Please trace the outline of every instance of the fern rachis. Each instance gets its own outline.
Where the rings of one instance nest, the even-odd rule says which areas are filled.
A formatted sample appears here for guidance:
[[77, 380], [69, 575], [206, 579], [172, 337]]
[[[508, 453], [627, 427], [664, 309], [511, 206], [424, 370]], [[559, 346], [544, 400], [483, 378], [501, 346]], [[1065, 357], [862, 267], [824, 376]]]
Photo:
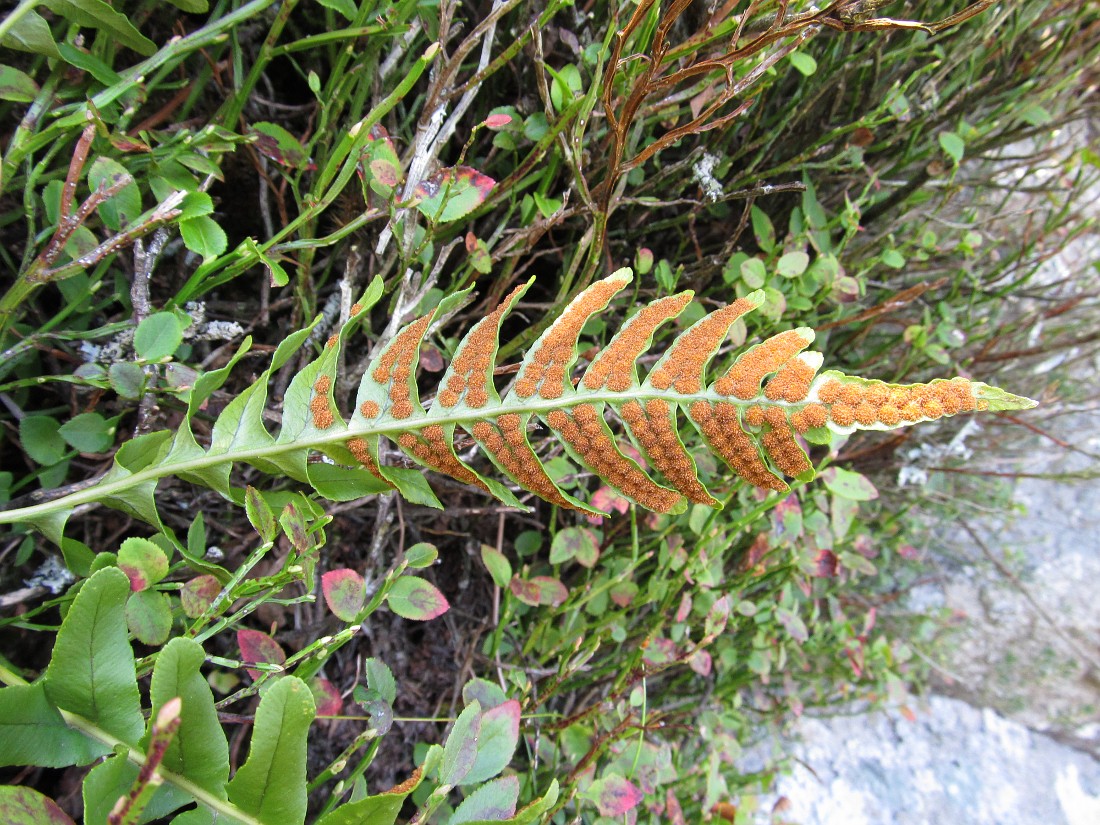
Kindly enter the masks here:
[[[679, 437], [677, 415], [687, 415], [707, 447], [748, 483], [777, 492], [787, 489], [783, 476], [811, 479], [814, 470], [795, 436], [821, 441], [827, 429], [846, 434], [856, 429], [888, 429], [963, 412], [1027, 408], [1035, 402], [968, 379], [935, 380], [927, 384], [895, 385], [821, 370], [822, 355], [805, 351], [815, 336], [808, 327], [781, 332], [744, 351], [724, 373], [708, 384], [705, 371], [736, 320], [763, 303], [758, 291], [707, 315], [679, 335], [642, 380], [636, 362], [649, 349], [657, 327], [677, 317], [692, 299], [690, 291], [656, 300], [638, 310], [594, 358], [575, 385], [571, 379], [581, 329], [632, 280], [626, 268], [594, 284], [577, 296], [529, 349], [503, 399], [492, 381], [501, 322], [531, 283], [519, 286], [463, 337], [429, 407], [422, 406], [416, 382], [419, 348], [434, 318], [450, 310], [466, 293], [447, 297], [438, 308], [403, 328], [374, 358], [360, 384], [351, 418], [345, 421], [334, 400], [339, 347], [382, 293], [381, 282], [373, 283], [341, 331], [330, 338], [322, 353], [293, 379], [285, 395], [281, 431], [273, 436], [264, 425], [268, 378], [304, 344], [309, 329], [292, 334], [276, 350], [270, 367], [217, 417], [208, 448], [197, 444], [190, 421], [248, 348], [247, 341], [225, 367], [200, 377], [192, 388], [184, 422], [176, 433], [163, 431], [129, 441], [119, 449], [113, 469], [95, 486], [47, 503], [0, 513], [0, 523], [31, 522], [59, 541], [65, 520], [75, 506], [97, 500], [159, 525], [153, 498], [157, 481], [170, 474], [211, 487], [229, 498], [240, 498], [230, 485], [231, 466], [239, 461], [311, 484], [322, 496], [345, 498], [395, 488], [415, 502], [441, 506], [416, 469], [384, 465], [378, 454], [384, 436], [418, 464], [478, 487], [510, 505], [522, 506], [507, 486], [462, 462], [453, 450], [456, 427], [467, 431], [500, 472], [521, 488], [563, 507], [598, 513], [554, 484], [527, 438], [533, 417], [553, 431], [573, 459], [642, 507], [661, 512], [680, 512], [688, 501], [719, 505], [698, 479], [694, 461]], [[628, 436], [667, 483], [660, 484], [621, 450], [604, 414], [610, 407]], [[321, 452], [333, 463], [310, 463], [310, 452]]]

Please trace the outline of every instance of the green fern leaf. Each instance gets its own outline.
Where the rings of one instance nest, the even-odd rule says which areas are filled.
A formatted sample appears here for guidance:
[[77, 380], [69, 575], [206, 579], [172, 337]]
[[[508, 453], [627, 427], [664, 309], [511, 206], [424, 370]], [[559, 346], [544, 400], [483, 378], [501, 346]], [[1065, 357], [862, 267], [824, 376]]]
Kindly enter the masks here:
[[[660, 326], [678, 317], [693, 297], [688, 291], [641, 306], [573, 383], [580, 332], [633, 278], [624, 268], [581, 292], [530, 347], [503, 398], [493, 383], [501, 324], [531, 284], [522, 284], [465, 335], [429, 404], [421, 402], [416, 377], [420, 346], [435, 323], [466, 299], [466, 292], [446, 297], [435, 310], [405, 326], [374, 357], [358, 388], [354, 408], [346, 421], [336, 401], [340, 349], [383, 292], [376, 278], [341, 330], [331, 337], [319, 356], [295, 375], [285, 395], [280, 430], [273, 435], [264, 422], [269, 378], [304, 345], [313, 327], [291, 334], [276, 350], [269, 367], [217, 417], [209, 446], [201, 447], [191, 428], [192, 418], [247, 350], [247, 341], [224, 368], [200, 377], [192, 388], [185, 420], [177, 432], [150, 433], [121, 446], [112, 469], [97, 485], [51, 502], [0, 513], [0, 523], [29, 523], [60, 542], [66, 517], [80, 504], [100, 501], [160, 527], [154, 501], [158, 480], [171, 474], [209, 487], [240, 503], [244, 493], [231, 487], [231, 469], [239, 462], [310, 485], [320, 495], [340, 501], [393, 489], [414, 503], [442, 507], [419, 469], [393, 464], [387, 441], [420, 466], [478, 488], [509, 506], [522, 506], [514, 487], [566, 508], [593, 514], [600, 512], [556, 485], [528, 438], [533, 421], [548, 427], [574, 461], [642, 507], [658, 512], [681, 513], [689, 502], [720, 506], [699, 479], [696, 464], [680, 435], [680, 420], [689, 420], [705, 444], [742, 481], [776, 493], [788, 490], [786, 479], [812, 480], [814, 470], [798, 439], [826, 443], [830, 432], [846, 434], [858, 429], [886, 430], [966, 412], [1024, 409], [1033, 401], [963, 378], [903, 386], [821, 370], [822, 355], [807, 350], [815, 335], [808, 327], [783, 331], [745, 350], [719, 375], [708, 381], [708, 368], [736, 320], [763, 305], [763, 292], [755, 292], [708, 314], [681, 333], [642, 379], [637, 366]], [[512, 488], [460, 458], [454, 448], [458, 431], [467, 432]], [[656, 477], [624, 452], [612, 424], [633, 442]]]

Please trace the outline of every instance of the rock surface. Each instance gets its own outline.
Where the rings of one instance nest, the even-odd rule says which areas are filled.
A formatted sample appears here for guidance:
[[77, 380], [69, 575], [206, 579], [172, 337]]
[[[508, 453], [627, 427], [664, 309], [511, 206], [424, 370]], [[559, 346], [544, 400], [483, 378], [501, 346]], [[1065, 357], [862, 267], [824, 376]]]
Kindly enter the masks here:
[[[934, 695], [913, 722], [896, 713], [880, 712], [864, 715], [801, 720], [796, 740], [780, 746], [793, 757], [792, 772], [778, 779], [773, 793], [761, 799], [757, 822], [808, 825], [1031, 825], [1096, 825], [1100, 820], [1100, 762], [987, 709], [977, 709], [961, 701]], [[785, 798], [774, 815], [770, 813], [781, 798]]]

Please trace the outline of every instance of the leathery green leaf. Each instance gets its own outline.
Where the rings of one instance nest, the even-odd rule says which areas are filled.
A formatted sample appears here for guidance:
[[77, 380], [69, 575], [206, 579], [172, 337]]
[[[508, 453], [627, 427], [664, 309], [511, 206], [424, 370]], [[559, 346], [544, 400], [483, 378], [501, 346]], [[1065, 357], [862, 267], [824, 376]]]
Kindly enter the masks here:
[[85, 736], [67, 725], [59, 712], [47, 699], [43, 682], [13, 686], [0, 689], [0, 766], [21, 766], [32, 765], [57, 768], [86, 764], [110, 751], [107, 747]]
[[172, 698], [179, 697], [182, 701], [179, 729], [166, 751], [162, 763], [166, 769], [181, 775], [220, 798], [226, 798], [225, 786], [229, 773], [229, 755], [226, 737], [219, 721], [211, 690], [200, 669], [205, 657], [203, 647], [193, 640], [178, 637], [171, 640], [159, 654], [153, 673], [150, 692], [152, 704], [151, 719], [155, 719], [160, 708]]
[[132, 650], [126, 634], [125, 604], [131, 588], [127, 576], [116, 568], [104, 568], [87, 579], [70, 608], [57, 635], [52, 657], [45, 676], [46, 696], [58, 707], [84, 717], [124, 742], [136, 745], [144, 729]]
[[306, 755], [307, 733], [315, 714], [315, 706], [312, 694], [305, 682], [293, 676], [287, 676], [277, 681], [262, 698], [255, 719], [255, 725], [247, 760], [228, 785], [229, 800], [243, 810], [266, 822], [294, 825], [304, 822], [306, 811]]

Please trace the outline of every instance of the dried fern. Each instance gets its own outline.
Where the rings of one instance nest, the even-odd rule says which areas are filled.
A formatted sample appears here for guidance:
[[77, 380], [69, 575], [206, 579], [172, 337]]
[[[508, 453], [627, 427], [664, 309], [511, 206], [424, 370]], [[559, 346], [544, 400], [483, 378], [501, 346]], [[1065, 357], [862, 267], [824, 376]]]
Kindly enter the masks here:
[[[274, 436], [263, 423], [269, 376], [291, 358], [310, 334], [309, 328], [290, 335], [276, 350], [269, 368], [218, 416], [208, 448], [198, 445], [190, 421], [250, 346], [247, 340], [224, 368], [202, 375], [191, 390], [185, 420], [177, 432], [163, 431], [135, 438], [119, 448], [113, 469], [95, 486], [54, 501], [0, 513], [0, 523], [30, 522], [59, 543], [66, 519], [77, 505], [98, 501], [160, 526], [153, 497], [159, 479], [175, 475], [241, 501], [229, 478], [234, 464], [242, 461], [274, 476], [284, 475], [309, 484], [323, 496], [341, 501], [394, 488], [414, 502], [441, 507], [419, 470], [380, 462], [380, 439], [387, 438], [420, 465], [480, 488], [508, 505], [523, 506], [507, 486], [464, 463], [454, 451], [455, 428], [465, 429], [499, 470], [517, 486], [559, 506], [591, 513], [599, 512], [559, 488], [528, 441], [529, 422], [535, 417], [552, 430], [575, 461], [640, 505], [657, 512], [680, 512], [688, 500], [717, 507], [718, 503], [699, 480], [695, 463], [678, 435], [678, 414], [686, 415], [707, 445], [742, 479], [766, 490], [786, 491], [785, 475], [808, 481], [815, 471], [795, 436], [823, 442], [829, 430], [888, 429], [965, 412], [1029, 408], [1035, 402], [965, 378], [901, 386], [820, 370], [822, 355], [804, 351], [815, 337], [808, 327], [782, 332], [744, 351], [725, 372], [708, 384], [705, 372], [735, 320], [761, 305], [763, 292], [755, 292], [707, 315], [681, 334], [642, 380], [636, 361], [648, 349], [658, 326], [678, 316], [692, 299], [690, 291], [660, 299], [641, 308], [594, 358], [575, 386], [572, 377], [580, 331], [633, 277], [623, 268], [579, 294], [531, 347], [503, 399], [492, 381], [501, 321], [531, 284], [521, 285], [463, 338], [430, 406], [421, 404], [416, 379], [419, 348], [435, 316], [445, 314], [465, 293], [449, 297], [434, 311], [404, 327], [371, 363], [360, 385], [351, 419], [345, 422], [334, 400], [338, 354], [343, 341], [383, 292], [377, 279], [321, 354], [294, 378], [285, 396], [281, 429]], [[622, 451], [606, 418], [609, 407], [664, 483], [659, 483]], [[309, 462], [312, 452], [321, 452], [333, 462]]]

